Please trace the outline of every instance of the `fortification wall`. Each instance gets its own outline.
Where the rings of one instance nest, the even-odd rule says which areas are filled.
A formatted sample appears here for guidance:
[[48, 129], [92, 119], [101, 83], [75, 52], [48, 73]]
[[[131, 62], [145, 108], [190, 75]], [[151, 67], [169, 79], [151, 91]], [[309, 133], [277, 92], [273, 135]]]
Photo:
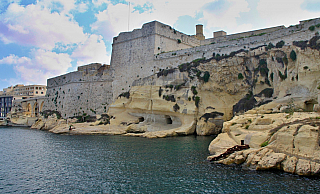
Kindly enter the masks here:
[[78, 69], [82, 70], [70, 73], [53, 78], [47, 80], [47, 92], [46, 96], [47, 98], [44, 104], [43, 110], [55, 110], [59, 111], [64, 118], [82, 115], [85, 113], [89, 115], [93, 115], [105, 113], [108, 111], [108, 105], [112, 103], [113, 98], [112, 85], [112, 71], [108, 67], [110, 66], [102, 66], [96, 70], [96, 67], [85, 66]]
[[114, 71], [113, 84], [114, 99], [120, 94], [129, 90], [133, 81], [140, 78], [149, 76], [155, 73], [158, 69], [168, 67], [164, 64], [155, 67], [153, 63], [154, 54], [175, 50], [191, 48], [200, 45], [200, 41], [190, 36], [177, 31], [173, 29], [169, 26], [156, 21], [142, 25], [144, 26], [140, 29], [137, 29], [131, 32], [121, 33], [114, 40], [111, 61], [111, 66]]
[[164, 63], [169, 68], [174, 68], [183, 63], [190, 62], [196, 59], [205, 57], [210, 59], [214, 54], [225, 55], [238, 50], [243, 49], [247, 50], [258, 47], [262, 45], [267, 45], [271, 42], [274, 46], [275, 44], [282, 40], [285, 42], [285, 45], [292, 45], [293, 41], [297, 41], [310, 40], [320, 29], [316, 27], [314, 31], [309, 31], [309, 26], [320, 24], [320, 19], [315, 19], [310, 21], [294, 26], [277, 30], [271, 33], [264, 34], [259, 36], [253, 36], [245, 38], [231, 39], [229, 41], [225, 41], [213, 44], [205, 45], [197, 47], [181, 50], [174, 51], [165, 53], [161, 53], [154, 55], [154, 66], [164, 68], [163, 65]]
[[[189, 48], [197, 46], [200, 46], [200, 40], [197, 39], [193, 36], [187, 35], [178, 31], [174, 29], [170, 26], [163, 24], [159, 22], [155, 22], [156, 34], [160, 36], [160, 37], [164, 37], [172, 42], [174, 47], [164, 47], [165, 50], [160, 50], [165, 52], [183, 49], [187, 47]], [[180, 44], [176, 44], [178, 41], [178, 39], [182, 41], [181, 42]], [[156, 46], [163, 47], [161, 44], [157, 44], [156, 42]], [[155, 54], [156, 54], [160, 52], [155, 52]], [[184, 46], [181, 45], [186, 45]]]
[[[248, 50], [251, 55], [264, 52], [264, 50], [258, 49], [251, 51], [249, 50], [270, 43], [275, 44], [283, 39], [287, 45], [291, 45], [293, 41], [306, 40], [311, 39], [320, 28], [316, 27], [314, 31], [309, 30], [310, 25], [316, 25], [320, 23], [320, 18], [312, 20], [301, 21], [300, 24], [286, 28], [280, 27], [271, 28], [237, 34], [217, 38], [215, 44], [211, 44], [199, 46], [201, 42], [193, 36], [186, 35], [173, 29], [169, 26], [155, 21], [143, 25], [142, 29], [137, 29], [131, 32], [120, 33], [119, 36], [114, 38], [111, 62], [110, 66], [98, 64], [92, 64], [84, 66], [78, 68], [78, 71], [52, 78], [47, 81], [47, 99], [45, 104], [43, 110], [56, 110], [61, 112], [63, 117], [70, 117], [85, 114], [93, 115], [107, 112], [108, 107], [119, 94], [129, 91], [134, 81], [147, 77], [156, 73], [163, 69], [174, 68], [183, 63], [190, 62], [199, 58], [210, 58], [215, 54], [223, 55], [242, 49]], [[240, 37], [243, 35], [249, 35], [249, 37]]]
[[214, 43], [220, 43], [225, 41], [229, 41], [235, 39], [244, 38], [254, 36], [258, 36], [261, 34], [272, 33], [274, 32], [285, 28], [285, 26], [279, 26], [270, 28], [262, 29], [251, 31], [240, 33], [219, 37], [207, 39], [201, 41], [201, 45], [204, 45]]

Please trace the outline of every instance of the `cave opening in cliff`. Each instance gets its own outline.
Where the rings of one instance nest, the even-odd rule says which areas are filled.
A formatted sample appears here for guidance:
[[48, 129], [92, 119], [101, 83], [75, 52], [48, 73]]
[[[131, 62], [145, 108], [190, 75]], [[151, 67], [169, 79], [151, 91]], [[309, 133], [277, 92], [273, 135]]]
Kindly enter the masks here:
[[305, 103], [305, 108], [304, 106], [305, 111], [311, 112], [312, 111], [313, 111], [314, 104], [317, 104], [317, 101], [313, 99], [303, 102]]
[[166, 124], [172, 124], [172, 120], [171, 117], [166, 115]]
[[139, 117], [139, 123], [144, 121], [144, 117]]

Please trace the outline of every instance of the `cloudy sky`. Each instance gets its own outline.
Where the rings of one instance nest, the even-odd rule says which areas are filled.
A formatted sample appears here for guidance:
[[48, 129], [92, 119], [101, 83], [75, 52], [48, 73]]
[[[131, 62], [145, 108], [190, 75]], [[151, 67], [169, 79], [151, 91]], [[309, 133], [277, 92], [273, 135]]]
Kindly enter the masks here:
[[[320, 17], [320, 0], [204, 0], [198, 1], [188, 0], [86, 0], [0, 0], [0, 89], [17, 84], [46, 84], [46, 79], [52, 77], [76, 70], [77, 66], [95, 62], [110, 64], [112, 38], [121, 32], [141, 28], [142, 24], [154, 20], [170, 25], [177, 30], [190, 35], [195, 34], [195, 24], [203, 24], [205, 36], [211, 39], [213, 31], [224, 30], [229, 34], [263, 28], [281, 25], [287, 26], [297, 24], [301, 20]], [[130, 20], [127, 19], [130, 14]]]

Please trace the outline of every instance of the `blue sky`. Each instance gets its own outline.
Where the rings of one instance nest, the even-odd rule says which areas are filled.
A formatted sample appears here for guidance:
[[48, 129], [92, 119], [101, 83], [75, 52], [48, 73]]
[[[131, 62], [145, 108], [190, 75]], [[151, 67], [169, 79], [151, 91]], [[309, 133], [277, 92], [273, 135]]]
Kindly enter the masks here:
[[[46, 79], [52, 77], [76, 70], [77, 66], [97, 62], [110, 65], [112, 38], [121, 32], [141, 28], [142, 24], [154, 20], [170, 25], [177, 30], [190, 35], [195, 34], [195, 24], [203, 24], [206, 38], [211, 38], [214, 31], [223, 30], [229, 34], [263, 28], [281, 25], [287, 26], [297, 24], [301, 20], [320, 17], [320, 0], [204, 0], [200, 1], [186, 0], [75, 0], [0, 0], [0, 90], [11, 85], [20, 84], [46, 84]], [[128, 17], [130, 13], [130, 21], [128, 25]]]

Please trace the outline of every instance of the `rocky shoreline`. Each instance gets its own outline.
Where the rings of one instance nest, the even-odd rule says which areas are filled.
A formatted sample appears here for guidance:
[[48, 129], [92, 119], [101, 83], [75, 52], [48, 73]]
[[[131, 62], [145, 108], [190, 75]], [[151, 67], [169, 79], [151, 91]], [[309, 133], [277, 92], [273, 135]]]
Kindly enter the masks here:
[[232, 120], [224, 123], [223, 132], [210, 143], [209, 150], [212, 155], [206, 159], [212, 160], [226, 151], [227, 149], [236, 145], [240, 145], [241, 141], [250, 146], [250, 149], [238, 151], [225, 156], [214, 162], [230, 165], [235, 164], [240, 165], [244, 168], [256, 170], [262, 170], [277, 169], [294, 174], [306, 176], [320, 176], [320, 147], [319, 142], [320, 120], [320, 114], [313, 112], [295, 112], [292, 114], [285, 113], [267, 114], [246, 114], [234, 117]]
[[[207, 160], [227, 165], [240, 165], [244, 168], [254, 170], [264, 170], [277, 169], [294, 174], [306, 176], [320, 176], [320, 114], [316, 112], [271, 113], [267, 114], [262, 111], [251, 110], [242, 115], [236, 116], [232, 120], [224, 122], [222, 132], [209, 144], [209, 150], [212, 155], [207, 158]], [[39, 117], [30, 128], [34, 129], [45, 130], [58, 134], [83, 135], [120, 135], [151, 138], [160, 138], [174, 136], [195, 134], [195, 123], [192, 122], [187, 125], [183, 125], [177, 128], [154, 131], [139, 131], [143, 126], [141, 122], [132, 120], [133, 124], [126, 125], [117, 123], [115, 119], [111, 119], [107, 122], [103, 122], [99, 119], [94, 122], [77, 123], [77, 119], [60, 119], [54, 114], [47, 118]], [[241, 146], [242, 142], [246, 146]]]

